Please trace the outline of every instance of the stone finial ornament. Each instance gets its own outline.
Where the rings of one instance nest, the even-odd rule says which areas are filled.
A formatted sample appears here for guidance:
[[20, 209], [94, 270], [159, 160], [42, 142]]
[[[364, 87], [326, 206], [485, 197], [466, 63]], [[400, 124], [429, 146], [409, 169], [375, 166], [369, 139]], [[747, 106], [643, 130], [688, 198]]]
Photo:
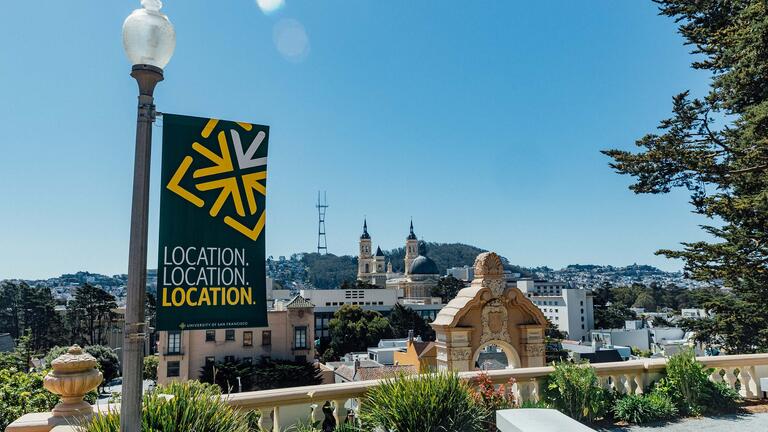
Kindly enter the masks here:
[[474, 268], [475, 278], [504, 278], [504, 269], [500, 258], [495, 252], [485, 252], [478, 255], [474, 264]]
[[79, 345], [73, 345], [67, 352], [52, 361], [52, 371], [47, 374], [44, 380], [44, 387], [51, 392], [61, 397], [61, 402], [52, 409], [53, 417], [88, 416], [92, 414], [92, 407], [83, 400], [86, 393], [98, 387], [103, 379], [102, 373], [96, 368], [97, 360], [89, 354], [85, 353]]

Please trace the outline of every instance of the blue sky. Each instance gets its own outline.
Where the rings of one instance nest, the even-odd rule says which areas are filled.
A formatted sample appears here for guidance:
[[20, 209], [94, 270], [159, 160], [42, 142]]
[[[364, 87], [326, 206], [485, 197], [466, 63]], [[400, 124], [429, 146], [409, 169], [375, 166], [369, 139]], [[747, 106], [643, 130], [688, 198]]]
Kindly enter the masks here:
[[[462, 242], [497, 251], [519, 265], [560, 267], [570, 263], [651, 264], [674, 271], [682, 264], [654, 256], [653, 251], [704, 238], [697, 225], [706, 221], [690, 212], [685, 193], [639, 197], [626, 189], [631, 180], [613, 173], [599, 149], [627, 148], [669, 114], [672, 95], [686, 89], [702, 95], [710, 78], [688, 67], [692, 59], [670, 19], [658, 16], [651, 1], [460, 2], [456, 1], [290, 1], [273, 14], [264, 14], [253, 0], [167, 0], [164, 9], [177, 29], [177, 48], [155, 95], [159, 111], [254, 122], [271, 125], [268, 191], [267, 254], [278, 256], [316, 248], [316, 191], [328, 191], [327, 230], [330, 253], [355, 254], [364, 214], [374, 243], [386, 249], [403, 245], [411, 215], [419, 237], [436, 242]], [[82, 269], [109, 274], [126, 272], [134, 138], [136, 89], [121, 44], [121, 23], [140, 1], [30, 0], [4, 4], [5, 23], [0, 27], [1, 139], [0, 277], [40, 278]], [[156, 262], [161, 127], [155, 128], [149, 262]], [[304, 30], [307, 44], [296, 46], [293, 35]]]

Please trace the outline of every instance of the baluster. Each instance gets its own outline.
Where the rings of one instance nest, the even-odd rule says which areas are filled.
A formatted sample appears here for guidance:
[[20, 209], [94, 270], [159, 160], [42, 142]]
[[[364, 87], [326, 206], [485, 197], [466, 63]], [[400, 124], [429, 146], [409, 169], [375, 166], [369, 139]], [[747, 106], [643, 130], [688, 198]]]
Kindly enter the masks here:
[[734, 369], [732, 368], [725, 368], [725, 374], [724, 379], [729, 386], [730, 388], [735, 389], [736, 377], [734, 373]]
[[281, 432], [280, 426], [279, 415], [279, 406], [275, 406], [273, 409], [273, 432]]
[[336, 426], [340, 426], [343, 422], [344, 418], [342, 416], [341, 410], [344, 409], [345, 400], [335, 400], [333, 401], [334, 405], [333, 416], [336, 423]]
[[610, 389], [610, 383], [609, 378], [610, 377], [602, 375], [604, 376], [598, 376], [599, 383], [600, 387], [607, 390]]
[[518, 404], [523, 404], [522, 383], [518, 381], [512, 385], [512, 390], [511, 388], [512, 393], [515, 397], [515, 398], [518, 402]]
[[714, 382], [722, 382], [723, 378], [721, 374], [720, 373], [721, 370], [719, 368], [715, 368], [710, 376], [710, 380]]
[[620, 379], [618, 375], [610, 375], [611, 383], [612, 381], [612, 386], [613, 390], [619, 393], [621, 393], [621, 385]]
[[356, 404], [354, 411], [353, 411], [356, 423], [360, 417], [362, 404], [363, 402], [363, 398], [356, 398], [355, 401], [355, 406]]
[[746, 398], [753, 398], [757, 397], [757, 391], [758, 393], [755, 367], [753, 366], [741, 367], [739, 377], [741, 381], [741, 395]]
[[531, 383], [531, 400], [534, 402], [539, 402], [540, 398], [540, 381], [534, 378]]
[[264, 420], [264, 411], [262, 408], [258, 408], [255, 410], [259, 412], [259, 417], [257, 421], [257, 425], [259, 430], [263, 430]]
[[638, 395], [642, 395], [644, 391], [643, 389], [644, 385], [643, 380], [643, 375], [642, 373], [638, 373], [634, 375], [634, 381], [636, 386], [635, 390], [635, 394]]
[[625, 374], [621, 377], [624, 381], [624, 393], [629, 395], [633, 393], [633, 380], [631, 375], [629, 374]]
[[317, 420], [316, 416], [316, 412], [318, 405], [316, 404], [311, 404], [310, 407], [311, 411], [310, 412], [310, 418], [312, 423], [316, 422]]

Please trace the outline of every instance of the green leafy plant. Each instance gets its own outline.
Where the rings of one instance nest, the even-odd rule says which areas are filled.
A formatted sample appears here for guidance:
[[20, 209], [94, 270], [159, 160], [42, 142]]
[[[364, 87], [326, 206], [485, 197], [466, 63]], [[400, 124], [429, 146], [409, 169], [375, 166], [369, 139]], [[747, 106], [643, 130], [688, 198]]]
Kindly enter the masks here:
[[[142, 418], [142, 431], [184, 432], [191, 431], [222, 432], [251, 432], [250, 422], [247, 413], [238, 411], [229, 406], [220, 398], [221, 392], [217, 386], [192, 381], [183, 383], [173, 383], [167, 386], [159, 387], [153, 392], [143, 397]], [[119, 410], [97, 414], [89, 422], [82, 425], [85, 432], [119, 432]], [[169, 399], [166, 395], [174, 396]]]
[[732, 389], [729, 385], [724, 382], [710, 382], [711, 392], [708, 407], [708, 411], [718, 413], [733, 412], [737, 410], [740, 396], [736, 390]]
[[655, 421], [671, 419], [676, 416], [678, 412], [676, 406], [668, 396], [658, 393], [653, 393], [647, 396], [643, 395], [628, 395], [617, 400], [614, 407], [614, 411], [616, 418], [630, 423], [641, 424]]
[[529, 400], [521, 402], [518, 406], [519, 408], [534, 409], [548, 409], [552, 407], [544, 401], [542, 400], [536, 401], [530, 400]]
[[12, 422], [26, 413], [50, 411], [58, 401], [58, 397], [43, 388], [44, 373], [29, 373], [19, 372], [14, 369], [0, 370], [0, 430], [4, 430]]
[[446, 373], [436, 373], [414, 376], [399, 375], [395, 378], [386, 380], [368, 391], [362, 405], [361, 419], [365, 430], [380, 429], [391, 432], [418, 432], [423, 431], [446, 432], [480, 432], [485, 430], [484, 420], [488, 414], [488, 410], [473, 399], [469, 384], [460, 379], [456, 374]]
[[544, 400], [554, 408], [579, 421], [589, 422], [608, 413], [610, 404], [610, 399], [607, 391], [601, 388], [599, 381], [594, 369], [587, 364], [575, 364], [567, 362], [560, 362], [555, 364], [553, 373], [548, 376]]
[[667, 396], [674, 401], [681, 414], [697, 416], [707, 413], [716, 413], [734, 410], [739, 399], [738, 393], [726, 384], [712, 382], [709, 378], [715, 369], [707, 368], [697, 361], [692, 350], [687, 349], [669, 358], [667, 362], [666, 376], [656, 383], [653, 393], [659, 393]]
[[153, 381], [155, 384], [157, 381], [157, 372], [159, 364], [159, 359], [157, 355], [152, 355], [144, 357], [143, 362], [143, 369], [142, 371], [143, 379]]

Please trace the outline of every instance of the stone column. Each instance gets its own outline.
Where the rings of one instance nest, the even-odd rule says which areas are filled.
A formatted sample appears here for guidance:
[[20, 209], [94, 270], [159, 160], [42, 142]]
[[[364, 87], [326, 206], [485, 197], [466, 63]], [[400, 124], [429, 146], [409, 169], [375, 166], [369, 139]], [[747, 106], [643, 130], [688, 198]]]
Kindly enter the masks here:
[[93, 412], [91, 405], [83, 400], [86, 393], [98, 387], [103, 379], [102, 373], [96, 368], [97, 362], [93, 356], [84, 352], [78, 345], [73, 345], [66, 353], [52, 361], [52, 371], [48, 373], [44, 380], [44, 388], [61, 397], [61, 402], [55, 406], [52, 412], [54, 417], [90, 416]]
[[438, 369], [456, 371], [456, 372], [469, 371], [474, 369], [472, 362], [472, 349], [470, 346], [471, 328], [465, 328], [457, 327], [439, 331], [437, 342], [437, 357]]
[[544, 334], [544, 328], [540, 325], [519, 325], [521, 342], [521, 348], [520, 352], [522, 367], [538, 367], [546, 365]]

